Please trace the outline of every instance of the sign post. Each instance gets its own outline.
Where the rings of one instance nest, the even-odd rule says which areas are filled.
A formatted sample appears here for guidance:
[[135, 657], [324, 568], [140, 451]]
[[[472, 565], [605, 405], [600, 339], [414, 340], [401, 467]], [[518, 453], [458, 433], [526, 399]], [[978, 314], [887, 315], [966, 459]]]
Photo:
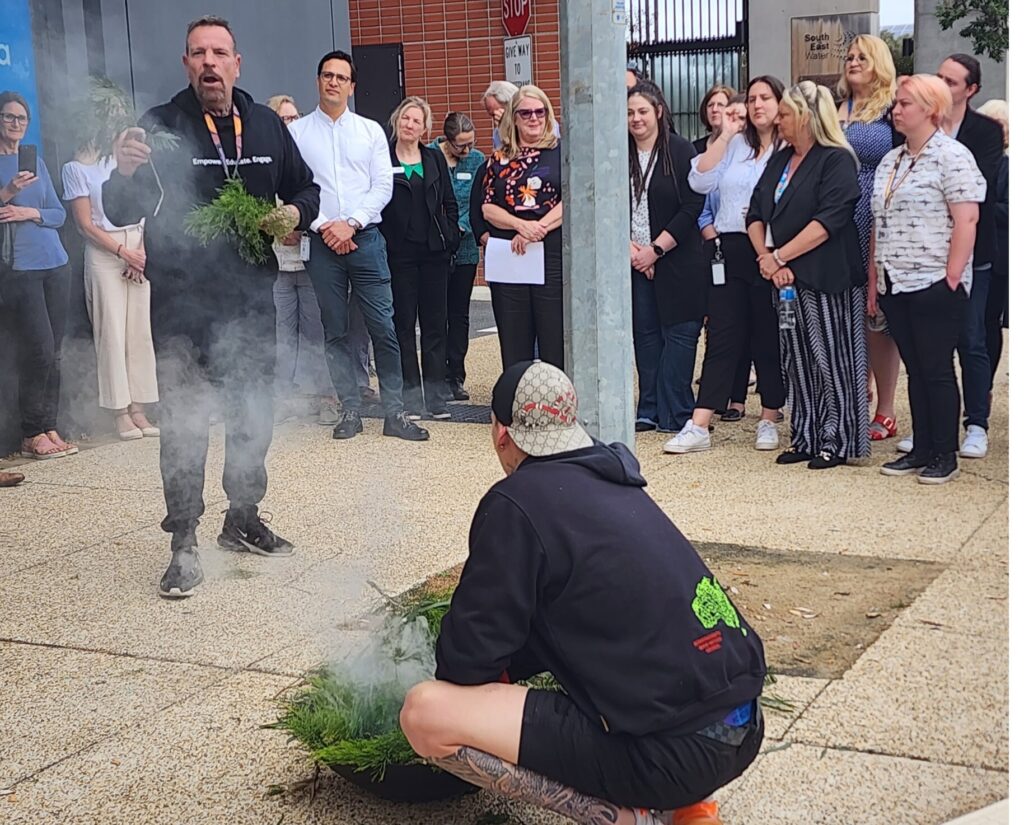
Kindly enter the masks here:
[[501, 0], [502, 18], [503, 25], [509, 38], [518, 38], [524, 35], [531, 13], [531, 0]]
[[505, 79], [519, 87], [532, 83], [532, 36], [526, 36], [507, 38], [504, 41]]

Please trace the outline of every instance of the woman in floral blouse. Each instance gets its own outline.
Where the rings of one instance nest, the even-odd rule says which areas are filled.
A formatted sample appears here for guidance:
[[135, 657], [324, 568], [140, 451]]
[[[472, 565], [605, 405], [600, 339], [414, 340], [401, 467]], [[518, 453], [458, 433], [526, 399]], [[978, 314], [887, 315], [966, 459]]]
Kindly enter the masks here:
[[483, 212], [491, 238], [510, 241], [513, 254], [524, 254], [530, 243], [543, 243], [544, 272], [542, 284], [505, 283], [502, 272], [484, 270], [492, 292], [492, 305], [498, 329], [503, 368], [534, 357], [536, 344], [541, 359], [560, 368], [564, 366], [561, 234], [562, 215], [559, 144], [554, 132], [554, 112], [548, 96], [536, 86], [527, 85], [520, 88], [505, 111], [500, 128], [502, 146], [489, 159], [483, 182]]

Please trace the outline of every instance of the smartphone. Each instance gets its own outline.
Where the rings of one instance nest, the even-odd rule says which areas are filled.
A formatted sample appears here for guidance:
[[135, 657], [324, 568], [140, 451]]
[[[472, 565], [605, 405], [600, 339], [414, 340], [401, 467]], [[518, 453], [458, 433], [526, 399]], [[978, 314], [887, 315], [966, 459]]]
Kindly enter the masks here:
[[20, 144], [18, 150], [18, 172], [29, 172], [36, 175], [37, 169], [37, 146], [28, 144]]

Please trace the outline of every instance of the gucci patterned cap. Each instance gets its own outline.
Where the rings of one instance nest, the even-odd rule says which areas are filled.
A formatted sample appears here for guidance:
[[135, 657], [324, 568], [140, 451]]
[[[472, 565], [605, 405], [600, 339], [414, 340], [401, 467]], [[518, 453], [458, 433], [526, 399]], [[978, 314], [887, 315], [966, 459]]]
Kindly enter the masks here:
[[553, 365], [540, 361], [523, 361], [509, 367], [498, 380], [493, 390], [492, 409], [498, 421], [506, 425], [514, 443], [528, 455], [543, 457], [590, 447], [594, 442], [577, 421], [577, 398], [575, 388], [566, 374]]

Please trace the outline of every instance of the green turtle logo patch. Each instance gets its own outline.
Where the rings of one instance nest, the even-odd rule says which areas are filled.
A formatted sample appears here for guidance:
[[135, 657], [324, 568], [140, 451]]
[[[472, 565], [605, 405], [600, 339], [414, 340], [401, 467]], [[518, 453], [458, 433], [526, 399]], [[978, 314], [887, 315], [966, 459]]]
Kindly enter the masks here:
[[747, 629], [740, 627], [740, 617], [718, 581], [704, 576], [696, 586], [695, 597], [691, 604], [692, 610], [704, 628], [710, 630], [716, 627], [722, 621], [727, 627], [740, 629], [743, 635], [747, 636]]

